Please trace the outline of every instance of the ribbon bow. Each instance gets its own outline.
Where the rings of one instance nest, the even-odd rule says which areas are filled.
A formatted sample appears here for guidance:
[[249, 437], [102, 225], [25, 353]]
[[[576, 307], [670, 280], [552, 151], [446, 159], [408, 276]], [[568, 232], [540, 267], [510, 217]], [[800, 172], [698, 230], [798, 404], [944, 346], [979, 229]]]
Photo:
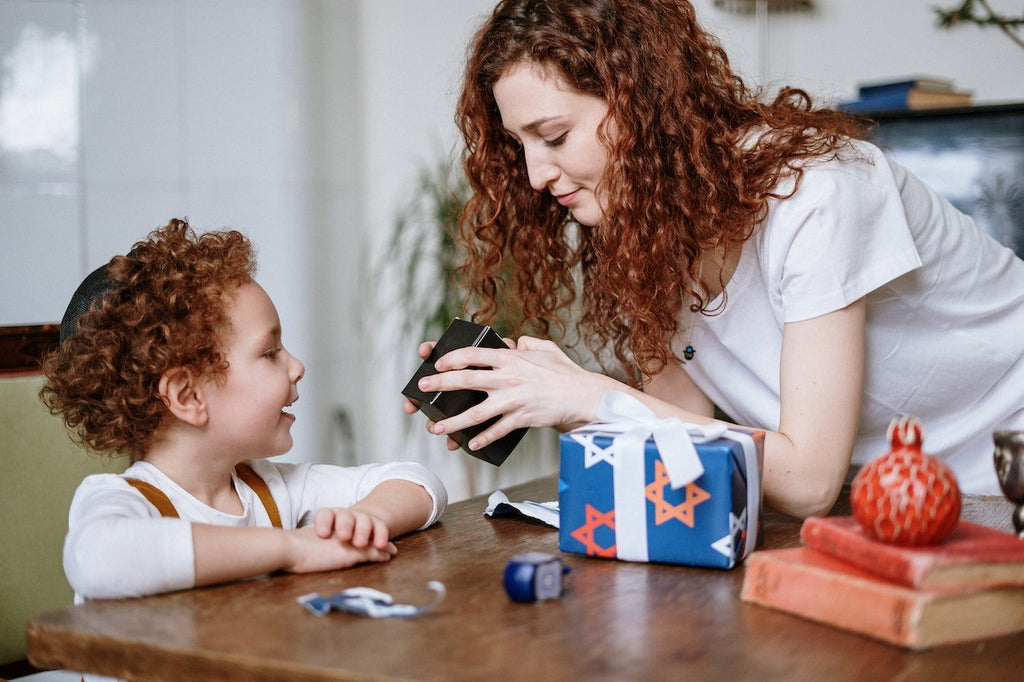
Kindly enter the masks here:
[[666, 469], [672, 488], [677, 489], [694, 481], [704, 473], [704, 467], [693, 443], [705, 443], [720, 438], [727, 432], [727, 427], [719, 421], [701, 425], [684, 422], [677, 418], [660, 419], [640, 401], [625, 393], [611, 390], [603, 398], [597, 412], [598, 421], [575, 431], [580, 432], [597, 431], [619, 433], [615, 438], [616, 457], [641, 458], [646, 440], [653, 438]]

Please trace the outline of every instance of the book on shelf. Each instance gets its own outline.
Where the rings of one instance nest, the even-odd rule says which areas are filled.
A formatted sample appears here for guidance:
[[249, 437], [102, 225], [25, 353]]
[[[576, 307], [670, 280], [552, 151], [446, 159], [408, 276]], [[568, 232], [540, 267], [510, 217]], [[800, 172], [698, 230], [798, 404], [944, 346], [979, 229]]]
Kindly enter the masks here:
[[903, 546], [878, 541], [868, 535], [853, 516], [807, 517], [801, 528], [801, 541], [807, 546], [873, 573], [882, 578], [916, 588], [982, 587], [1000, 585], [1024, 585], [1024, 541], [1011, 533], [961, 520], [950, 536], [937, 545]]
[[858, 94], [859, 98], [865, 98], [896, 93], [905, 93], [911, 90], [938, 93], [950, 93], [955, 92], [954, 82], [950, 79], [928, 76], [917, 76], [900, 79], [862, 83], [858, 86]]
[[841, 103], [840, 108], [854, 113], [899, 110], [919, 110], [970, 106], [973, 101], [973, 94], [966, 91], [936, 92], [912, 88], [905, 91], [897, 91], [866, 96], [862, 96], [857, 100]]
[[868, 572], [807, 547], [756, 551], [747, 558], [741, 596], [743, 600], [910, 649], [919, 650], [935, 646], [1004, 635], [1024, 630], [1024, 586], [950, 590], [929, 590], [915, 589], [885, 581]]

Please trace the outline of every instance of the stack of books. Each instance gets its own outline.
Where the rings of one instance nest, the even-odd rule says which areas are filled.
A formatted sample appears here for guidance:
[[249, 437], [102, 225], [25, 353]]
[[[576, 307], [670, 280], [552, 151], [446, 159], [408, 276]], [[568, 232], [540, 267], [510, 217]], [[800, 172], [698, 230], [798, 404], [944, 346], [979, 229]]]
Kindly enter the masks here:
[[972, 102], [972, 93], [968, 91], [958, 90], [951, 80], [931, 77], [918, 77], [907, 79], [861, 84], [858, 89], [858, 100], [841, 103], [839, 108], [856, 113], [914, 109], [929, 109], [971, 106]]
[[911, 649], [924, 649], [932, 646], [999, 636], [1024, 630], [1024, 541], [1013, 534], [961, 520], [954, 532], [941, 544], [910, 547], [879, 542], [866, 534], [853, 516], [836, 517], [809, 517], [801, 528], [802, 547], [757, 551], [747, 558], [741, 599]]

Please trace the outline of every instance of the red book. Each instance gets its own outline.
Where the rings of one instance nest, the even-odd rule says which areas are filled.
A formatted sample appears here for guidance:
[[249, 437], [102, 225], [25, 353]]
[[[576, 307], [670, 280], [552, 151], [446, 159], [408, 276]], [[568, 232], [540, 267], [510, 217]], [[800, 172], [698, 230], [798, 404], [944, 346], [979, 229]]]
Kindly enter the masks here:
[[1024, 586], [958, 590], [918, 590], [879, 579], [870, 573], [805, 547], [756, 551], [747, 558], [741, 597], [744, 601], [762, 605], [910, 649], [924, 649], [932, 646], [999, 636], [1024, 630]]
[[912, 587], [927, 588], [975, 587], [1001, 585], [1024, 585], [1024, 541], [1013, 534], [962, 520], [947, 539], [937, 544], [911, 547], [884, 543], [869, 536], [853, 516], [831, 517], [808, 517], [801, 526], [801, 540], [805, 545], [871, 572], [883, 578]]

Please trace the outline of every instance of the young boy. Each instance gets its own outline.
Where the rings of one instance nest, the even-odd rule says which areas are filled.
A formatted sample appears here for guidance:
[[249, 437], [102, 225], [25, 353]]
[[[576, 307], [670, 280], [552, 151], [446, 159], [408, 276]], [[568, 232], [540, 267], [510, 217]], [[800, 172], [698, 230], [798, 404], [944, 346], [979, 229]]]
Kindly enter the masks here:
[[51, 412], [59, 413], [84, 446], [99, 453], [129, 455], [133, 464], [122, 474], [89, 475], [80, 485], [71, 504], [63, 567], [78, 599], [138, 596], [245, 578], [278, 570], [309, 572], [346, 568], [362, 562], [388, 560], [398, 552], [390, 538], [434, 524], [445, 508], [447, 495], [441, 480], [417, 463], [372, 464], [351, 468], [326, 465], [274, 463], [266, 459], [290, 450], [293, 415], [286, 410], [298, 399], [297, 385], [306, 370], [283, 346], [277, 310], [264, 290], [252, 279], [256, 263], [250, 242], [237, 231], [211, 232], [197, 236], [185, 221], [173, 221], [90, 275], [76, 291], [61, 326], [61, 346], [43, 362], [47, 383], [40, 394]]

